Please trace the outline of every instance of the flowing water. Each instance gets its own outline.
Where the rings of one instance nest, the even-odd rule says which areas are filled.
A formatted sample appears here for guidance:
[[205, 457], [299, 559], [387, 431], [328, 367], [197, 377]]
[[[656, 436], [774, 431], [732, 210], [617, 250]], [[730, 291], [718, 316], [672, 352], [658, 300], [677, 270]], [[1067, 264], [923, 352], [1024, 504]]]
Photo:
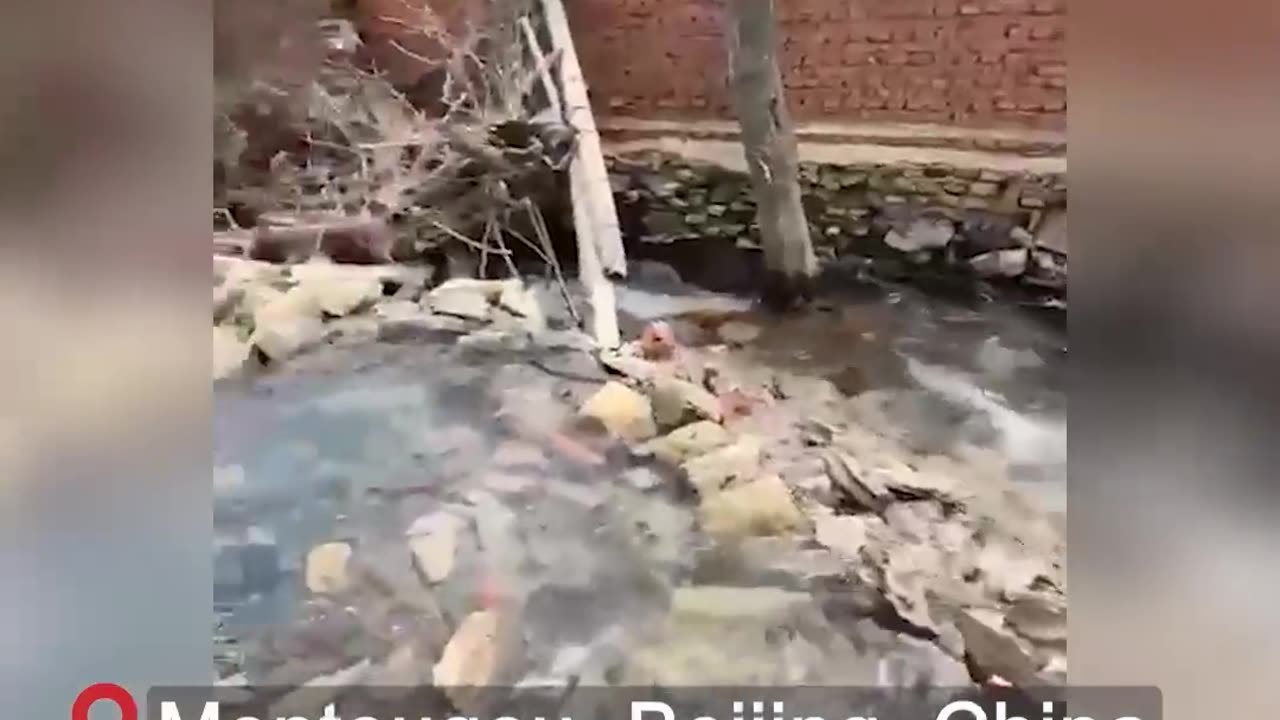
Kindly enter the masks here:
[[[443, 512], [475, 526], [475, 533], [459, 536], [456, 568], [435, 594], [450, 624], [470, 611], [491, 584], [521, 599], [525, 639], [532, 649], [529, 676], [558, 675], [625, 654], [619, 646], [652, 633], [670, 609], [672, 589], [705, 577], [712, 543], [699, 532], [688, 501], [659, 470], [601, 451], [601, 465], [545, 452], [510, 428], [554, 425], [604, 378], [590, 357], [570, 351], [486, 353], [437, 344], [334, 350], [286, 372], [215, 389], [216, 535], [215, 598], [228, 639], [225, 672], [268, 673], [267, 660], [255, 667], [253, 637], [296, 623], [307, 596], [302, 577], [305, 553], [318, 543], [346, 539], [370, 562], [409, 573], [404, 533], [420, 517]], [[669, 318], [689, 345], [715, 343], [729, 321], [759, 330], [739, 351], [753, 363], [829, 379], [845, 394], [880, 393], [886, 415], [925, 450], [963, 441], [995, 448], [1010, 459], [1017, 480], [1051, 511], [1065, 512], [1064, 334], [1007, 308], [965, 309], [902, 290], [831, 300], [826, 307], [797, 316], [775, 317], [741, 299], [702, 293], [686, 287], [623, 290], [618, 301], [629, 330], [650, 319]], [[881, 654], [851, 678], [884, 683], [886, 656], [926, 653], [905, 639], [882, 639]], [[757, 570], [716, 567], [714, 582], [737, 587], [774, 583]], [[750, 645], [734, 650], [743, 662], [772, 657], [778, 648]], [[352, 649], [349, 644], [337, 654], [375, 653], [387, 647]], [[393, 645], [399, 628], [381, 640]]]

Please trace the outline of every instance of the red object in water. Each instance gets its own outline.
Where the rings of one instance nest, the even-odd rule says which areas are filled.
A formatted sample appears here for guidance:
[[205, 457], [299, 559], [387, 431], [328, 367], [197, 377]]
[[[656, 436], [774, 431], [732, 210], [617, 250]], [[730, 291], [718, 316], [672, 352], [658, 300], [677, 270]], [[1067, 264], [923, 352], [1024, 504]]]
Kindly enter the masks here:
[[646, 359], [653, 360], [667, 360], [672, 358], [676, 350], [676, 344], [674, 334], [670, 326], [666, 322], [656, 321], [648, 324], [641, 335], [640, 342], [641, 352]]

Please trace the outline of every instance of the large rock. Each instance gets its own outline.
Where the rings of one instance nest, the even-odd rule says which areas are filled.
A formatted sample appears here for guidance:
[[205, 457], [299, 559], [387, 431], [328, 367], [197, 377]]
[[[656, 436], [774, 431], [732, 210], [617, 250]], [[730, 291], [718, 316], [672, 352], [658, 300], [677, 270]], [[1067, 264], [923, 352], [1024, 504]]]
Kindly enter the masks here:
[[352, 547], [344, 542], [331, 542], [314, 547], [307, 555], [305, 566], [305, 578], [308, 589], [315, 593], [322, 594], [340, 593], [348, 588], [350, 584], [348, 566], [352, 553]]
[[742, 537], [776, 535], [806, 531], [810, 522], [794, 501], [788, 488], [777, 475], [767, 475], [702, 498], [699, 510], [704, 529], [713, 536], [726, 537]]
[[213, 326], [213, 354], [212, 375], [215, 380], [225, 378], [233, 375], [240, 371], [250, 356], [250, 346], [239, 338], [236, 328], [231, 326]]
[[704, 420], [719, 422], [721, 418], [720, 404], [716, 397], [698, 385], [666, 375], [659, 375], [653, 379], [649, 389], [649, 395], [653, 410], [654, 418], [660, 430], [668, 430], [687, 424]]
[[455, 706], [465, 713], [482, 713], [494, 697], [494, 688], [502, 684], [509, 672], [508, 666], [513, 658], [512, 648], [515, 638], [511, 621], [499, 610], [484, 610], [471, 613], [464, 619], [447, 644], [440, 659], [433, 667], [432, 679], [435, 686], [442, 689]]
[[598, 421], [613, 435], [629, 442], [640, 442], [653, 437], [657, 432], [652, 415], [652, 407], [648, 398], [627, 386], [617, 382], [609, 382], [588, 399], [581, 409], [580, 414]]
[[254, 330], [249, 341], [269, 359], [277, 362], [282, 361], [321, 341], [324, 335], [324, 327], [319, 315], [319, 310], [310, 294], [296, 288], [279, 296], [267, 300], [253, 311]]
[[718, 424], [708, 420], [681, 427], [666, 435], [653, 440], [638, 449], [641, 454], [650, 454], [660, 460], [673, 465], [679, 465], [690, 459], [701, 456], [731, 443], [733, 438], [728, 431]]
[[966, 659], [978, 669], [980, 675], [1001, 677], [1017, 687], [1042, 687], [1048, 679], [1040, 675], [1038, 664], [1029, 650], [1004, 623], [1003, 617], [996, 611], [976, 609], [969, 609], [956, 613], [955, 624], [963, 639]]
[[310, 295], [317, 308], [326, 315], [333, 317], [342, 317], [372, 305], [382, 296], [382, 284], [378, 277], [370, 273], [350, 270], [359, 266], [343, 266], [317, 262], [311, 262], [293, 269], [293, 277], [298, 281], [297, 290]]
[[734, 443], [689, 460], [681, 466], [687, 480], [701, 495], [717, 492], [733, 483], [749, 480], [755, 477], [760, 470], [762, 458], [762, 449], [760, 441], [756, 437], [744, 436]]

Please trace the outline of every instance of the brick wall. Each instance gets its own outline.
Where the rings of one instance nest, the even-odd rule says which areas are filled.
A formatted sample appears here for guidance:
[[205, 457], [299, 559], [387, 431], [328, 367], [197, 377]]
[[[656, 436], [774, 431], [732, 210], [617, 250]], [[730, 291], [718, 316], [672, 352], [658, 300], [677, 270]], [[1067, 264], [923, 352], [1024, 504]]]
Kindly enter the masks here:
[[[1066, 128], [1065, 0], [775, 0], [780, 26], [780, 58], [790, 105], [798, 121], [847, 121], [936, 123], [977, 128]], [[731, 119], [725, 80], [725, 51], [722, 39], [724, 0], [565, 0], [597, 114], [652, 119]]]

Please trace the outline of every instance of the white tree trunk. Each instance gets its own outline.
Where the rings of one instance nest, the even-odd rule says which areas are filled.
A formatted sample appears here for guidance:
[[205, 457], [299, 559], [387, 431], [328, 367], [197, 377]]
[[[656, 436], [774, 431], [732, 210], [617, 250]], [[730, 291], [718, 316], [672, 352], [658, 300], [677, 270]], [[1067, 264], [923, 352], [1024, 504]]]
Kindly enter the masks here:
[[566, 120], [577, 132], [577, 147], [570, 166], [570, 177], [579, 255], [579, 275], [591, 298], [593, 333], [599, 346], [611, 348], [621, 344], [617, 321], [614, 288], [608, 275], [626, 276], [626, 262], [617, 215], [598, 134], [567, 19], [560, 0], [543, 0], [543, 13], [554, 49], [561, 53], [559, 64]]
[[788, 111], [776, 58], [775, 20], [772, 0], [730, 0], [727, 33], [733, 98], [757, 206], [757, 219], [761, 232], [768, 279], [765, 299], [787, 305], [808, 295], [816, 264], [797, 180], [798, 153], [793, 125]]

